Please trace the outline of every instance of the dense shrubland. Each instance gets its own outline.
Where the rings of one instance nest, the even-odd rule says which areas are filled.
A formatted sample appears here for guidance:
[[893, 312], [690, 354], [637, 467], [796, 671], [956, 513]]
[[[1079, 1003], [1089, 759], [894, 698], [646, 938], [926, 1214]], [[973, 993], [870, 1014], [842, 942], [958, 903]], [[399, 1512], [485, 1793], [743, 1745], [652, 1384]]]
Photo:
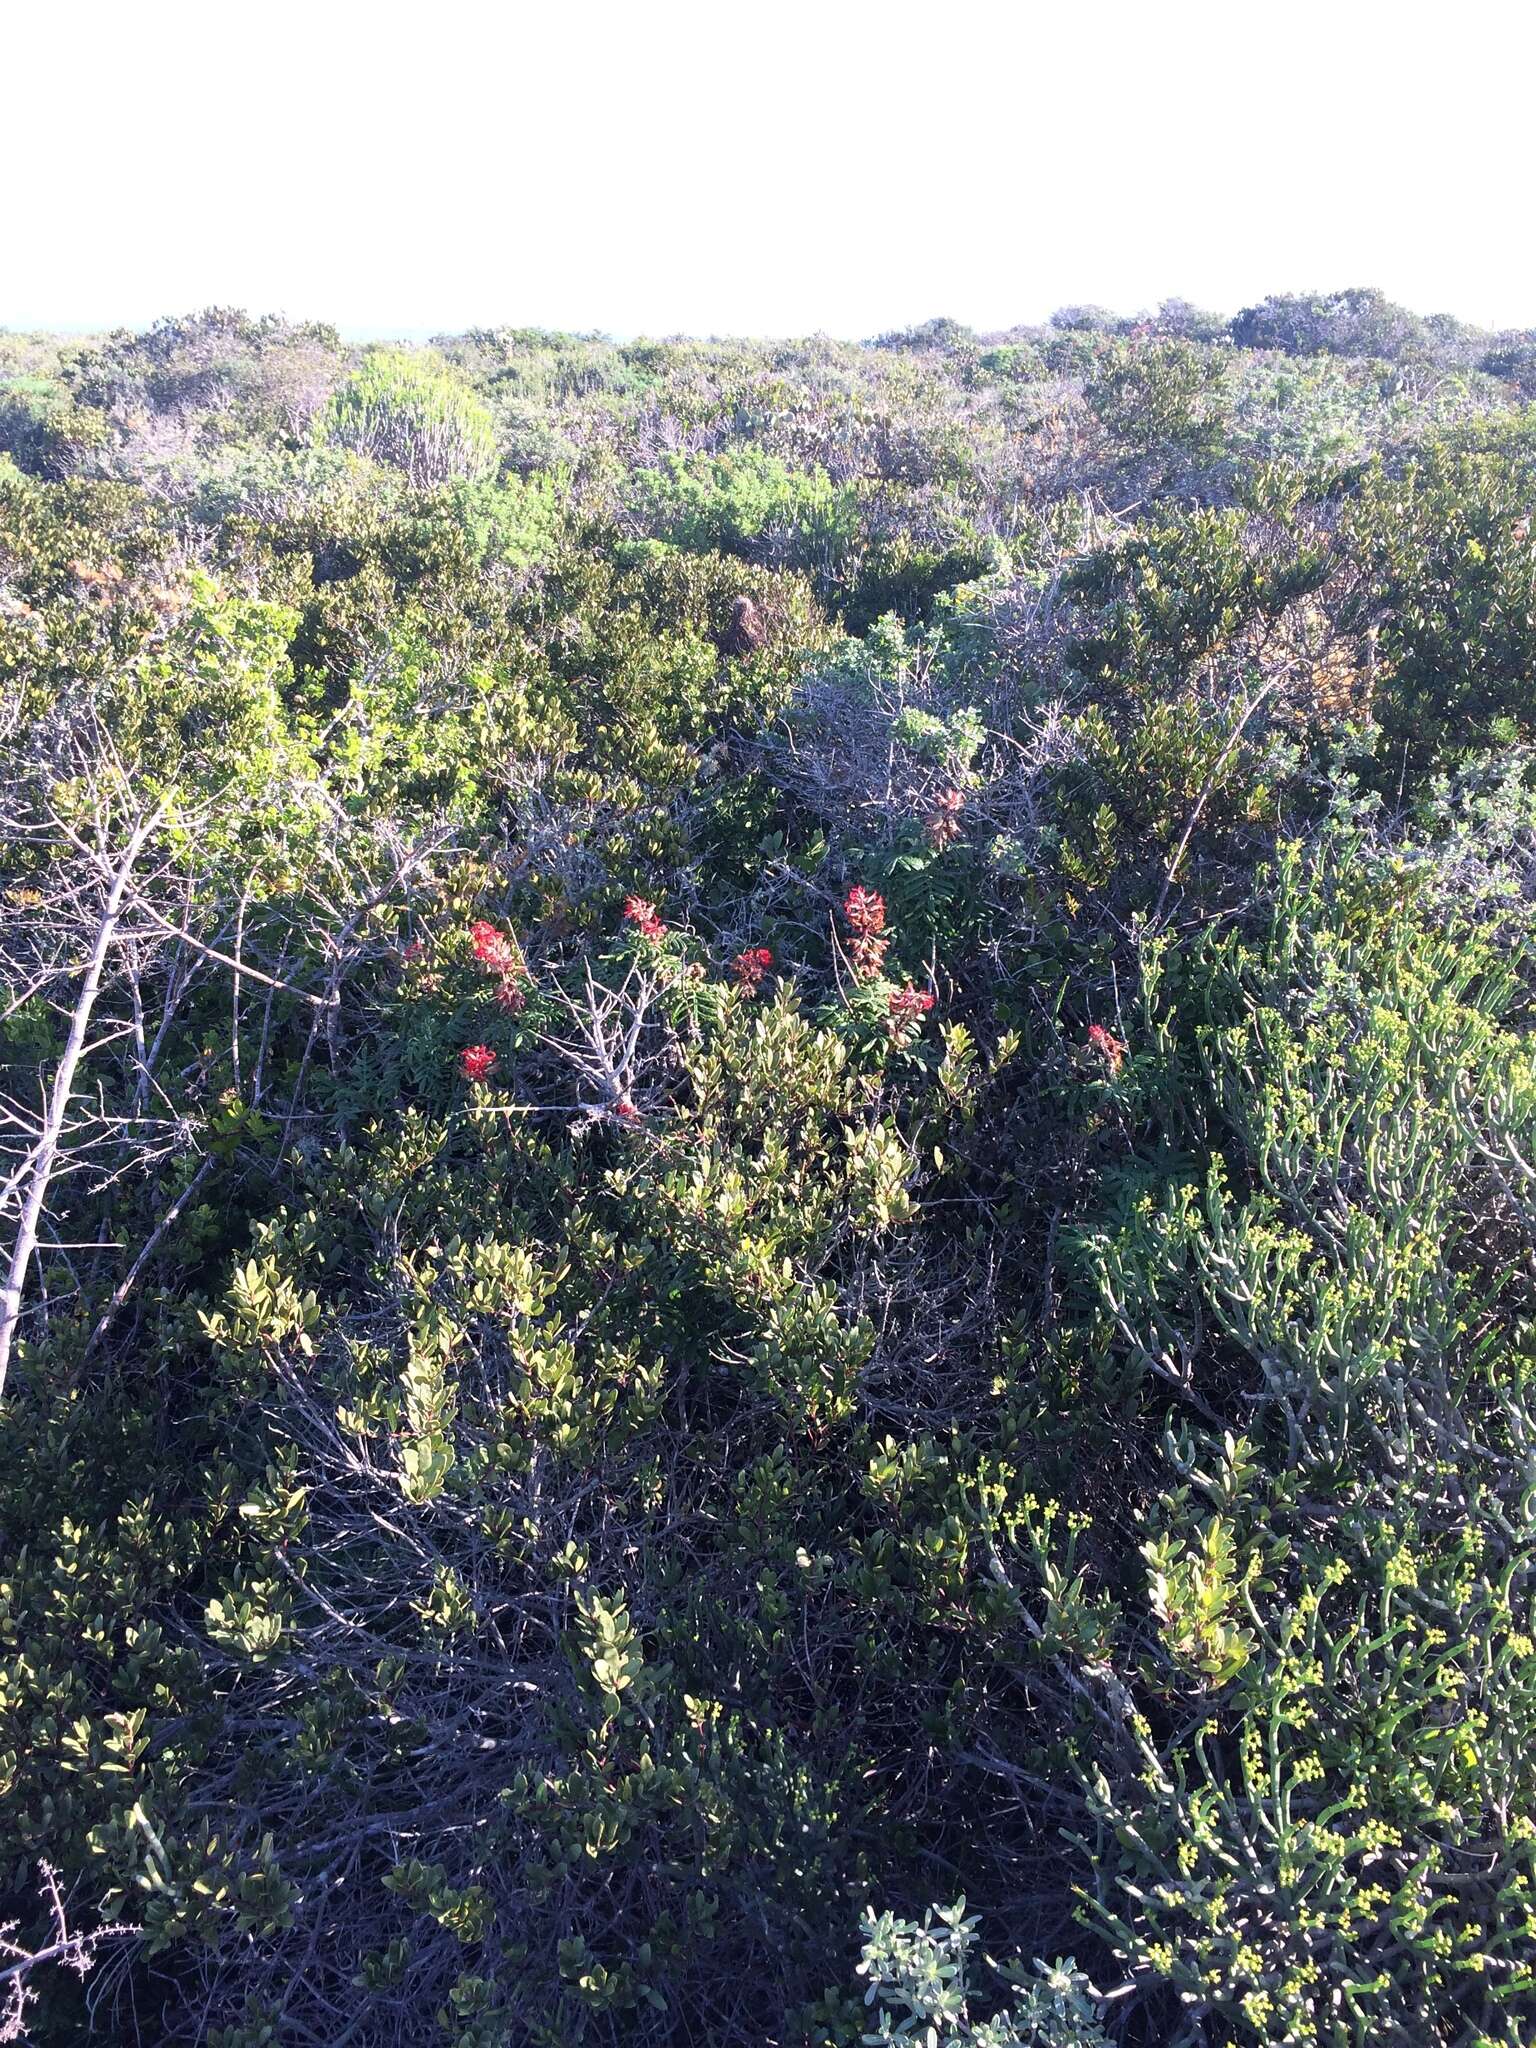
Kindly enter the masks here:
[[[1081, 307], [1001, 337], [940, 320], [857, 347], [477, 332], [422, 350], [347, 350], [332, 330], [216, 312], [87, 343], [0, 336], [0, 1145], [6, 1225], [0, 1435], [0, 2026], [50, 2042], [851, 2044], [863, 2038], [1116, 2048], [1516, 2048], [1536, 2028], [1536, 977], [1536, 433], [1528, 335], [1488, 336], [1351, 293], [1271, 300], [1225, 323], [1177, 301], [1137, 323]], [[741, 596], [763, 644], [721, 653]]]

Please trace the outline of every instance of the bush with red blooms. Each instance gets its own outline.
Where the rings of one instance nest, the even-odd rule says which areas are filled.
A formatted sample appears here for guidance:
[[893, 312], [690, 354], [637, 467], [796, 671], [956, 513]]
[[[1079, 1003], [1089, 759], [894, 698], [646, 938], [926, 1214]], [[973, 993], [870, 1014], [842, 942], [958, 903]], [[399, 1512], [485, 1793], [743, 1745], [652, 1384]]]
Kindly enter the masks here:
[[935, 996], [931, 991], [919, 990], [909, 983], [899, 990], [892, 991], [888, 999], [888, 1031], [894, 1044], [908, 1044], [921, 1027], [922, 1021], [934, 1006]]
[[890, 941], [885, 932], [886, 906], [882, 896], [861, 886], [855, 886], [847, 893], [842, 912], [852, 937], [848, 947], [848, 955], [856, 975], [860, 980], [872, 980], [881, 970]]
[[497, 1061], [497, 1054], [483, 1043], [463, 1048], [457, 1058], [464, 1077], [473, 1082], [482, 1080], [491, 1072]]
[[748, 994], [754, 994], [759, 990], [766, 975], [773, 963], [772, 951], [766, 947], [747, 948], [735, 957], [732, 970], [740, 987]]
[[652, 902], [634, 895], [629, 895], [624, 899], [623, 918], [634, 925], [642, 936], [650, 940], [658, 940], [664, 936], [666, 928]]
[[526, 1008], [527, 996], [525, 985], [526, 972], [517, 949], [510, 936], [488, 921], [480, 919], [470, 925], [470, 945], [475, 957], [487, 973], [497, 978], [495, 999], [500, 1006], [514, 1015]]
[[1123, 1042], [1101, 1025], [1093, 1024], [1088, 1027], [1086, 1036], [1088, 1045], [1092, 1051], [1103, 1063], [1111, 1075], [1119, 1074], [1127, 1049]]
[[471, 948], [476, 958], [490, 973], [506, 973], [519, 965], [510, 938], [497, 927], [486, 920], [475, 920], [470, 927]]

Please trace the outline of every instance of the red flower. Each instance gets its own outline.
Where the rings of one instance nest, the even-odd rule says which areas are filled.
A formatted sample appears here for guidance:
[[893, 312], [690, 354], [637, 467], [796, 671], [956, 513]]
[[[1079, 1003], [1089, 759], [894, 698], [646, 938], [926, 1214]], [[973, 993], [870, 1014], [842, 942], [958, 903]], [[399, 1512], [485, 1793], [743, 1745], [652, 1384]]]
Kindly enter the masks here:
[[627, 1097], [620, 1099], [616, 1106], [616, 1114], [621, 1118], [627, 1121], [640, 1121], [640, 1113], [632, 1102]]
[[931, 991], [919, 990], [909, 983], [900, 990], [892, 992], [888, 999], [888, 1011], [892, 1037], [898, 1039], [906, 1037], [920, 1025], [922, 1020], [934, 1006], [935, 998]]
[[845, 918], [851, 930], [858, 936], [876, 936], [884, 930], [886, 913], [885, 900], [876, 892], [867, 890], [861, 886], [855, 886], [848, 892], [843, 908]]
[[664, 935], [665, 927], [658, 915], [654, 904], [631, 894], [624, 899], [623, 914], [625, 919], [635, 924], [642, 936], [655, 941]]
[[1112, 1075], [1119, 1073], [1128, 1047], [1102, 1025], [1094, 1024], [1088, 1027], [1086, 1035], [1088, 1044], [1103, 1061]]
[[515, 1014], [525, 1007], [527, 998], [523, 983], [526, 973], [519, 953], [511, 937], [486, 920], [476, 920], [471, 924], [469, 936], [472, 951], [486, 972], [498, 978], [495, 998], [499, 1005]]
[[400, 956], [402, 963], [406, 965], [413, 965], [420, 961], [424, 955], [425, 949], [423, 943], [420, 939], [414, 939], [403, 950]]
[[518, 957], [509, 937], [488, 921], [478, 919], [470, 926], [470, 943], [476, 958], [490, 972], [503, 975], [517, 968], [519, 964]]
[[748, 948], [738, 955], [733, 963], [733, 971], [741, 987], [749, 994], [757, 992], [773, 960], [771, 950], [765, 947]]
[[496, 1064], [497, 1054], [484, 1044], [476, 1044], [463, 1049], [459, 1055], [459, 1064], [465, 1077], [473, 1082], [484, 1078]]
[[876, 892], [855, 885], [848, 893], [843, 906], [843, 914], [854, 936], [847, 951], [856, 976], [862, 980], [871, 980], [880, 973], [890, 941], [884, 934], [886, 908], [883, 898]]

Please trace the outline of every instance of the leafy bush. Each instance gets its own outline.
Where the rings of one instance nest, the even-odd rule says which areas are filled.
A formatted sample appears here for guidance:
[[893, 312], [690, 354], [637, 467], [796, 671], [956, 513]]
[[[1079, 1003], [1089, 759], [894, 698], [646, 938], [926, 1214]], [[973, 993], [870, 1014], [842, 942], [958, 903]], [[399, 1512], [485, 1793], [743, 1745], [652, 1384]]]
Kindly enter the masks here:
[[779, 458], [749, 445], [722, 457], [690, 460], [674, 455], [663, 470], [641, 470], [634, 479], [636, 512], [649, 531], [693, 551], [735, 554], [779, 565], [833, 572], [854, 543], [857, 516], [855, 495], [846, 487], [836, 487], [824, 471], [797, 472]]
[[494, 424], [486, 407], [443, 368], [427, 359], [397, 351], [373, 350], [333, 395], [318, 424], [322, 440], [402, 469], [414, 485], [428, 487], [458, 477], [478, 478], [494, 465], [496, 454]]
[[1228, 364], [1220, 353], [1205, 351], [1180, 338], [1124, 347], [1097, 367], [1084, 392], [1090, 406], [1110, 432], [1137, 454], [1165, 450], [1189, 460], [1210, 460], [1224, 444], [1226, 423], [1220, 395]]
[[1536, 421], [1478, 361], [1494, 339], [1354, 294], [1253, 308], [1257, 351], [1176, 302], [1143, 322], [1087, 311], [987, 339], [936, 322], [865, 346], [485, 331], [349, 361], [333, 333], [219, 310], [87, 344], [4, 337], [0, 485], [0, 1380], [0, 1921], [37, 2041], [460, 2043], [460, 2048], [853, 2048], [860, 2039], [1088, 2048], [1513, 2048], [1536, 2029], [1532, 1214]]
[[986, 2021], [972, 2017], [971, 1955], [980, 1918], [964, 1918], [964, 1900], [919, 1924], [870, 1913], [866, 1916], [864, 1949], [858, 1971], [871, 1980], [865, 2002], [880, 2005], [878, 2031], [863, 2036], [868, 2044], [920, 2039], [936, 2048], [1107, 2048], [1108, 2038], [1099, 2025], [1089, 1987], [1072, 1960], [1035, 1966], [1040, 1979], [1005, 2011]]
[[1166, 1440], [1171, 1484], [1146, 1518], [1147, 1607], [1157, 1635], [1151, 1661], [1084, 1748], [1096, 1836], [1094, 1905], [1126, 1964], [1174, 1984], [1190, 2017], [1174, 2040], [1198, 2040], [1198, 2014], [1217, 2013], [1252, 2041], [1403, 2039], [1517, 2041], [1529, 1976], [1536, 1651], [1523, 1631], [1521, 1593], [1536, 1565], [1525, 1525], [1523, 1467], [1508, 1453], [1529, 1431], [1528, 1333], [1517, 1294], [1483, 1263], [1490, 1204], [1513, 1200], [1507, 1227], [1524, 1232], [1523, 1198], [1492, 1167], [1529, 1153], [1536, 1105], [1525, 1051], [1501, 1027], [1510, 981], [1489, 959], [1426, 934], [1332, 859], [1312, 874], [1288, 856], [1262, 937], [1215, 939], [1177, 969], [1159, 949], [1147, 961], [1145, 1103], [1175, 1146], [1198, 1145], [1204, 1173], [1133, 1193], [1124, 1223], [1084, 1245], [1120, 1365], [1174, 1388], [1184, 1417]]
[[937, 350], [950, 354], [974, 349], [977, 338], [973, 330], [952, 318], [936, 317], [913, 327], [889, 332], [877, 337], [871, 345], [876, 348], [888, 350]]
[[76, 473], [105, 442], [108, 434], [106, 419], [97, 410], [73, 404], [67, 392], [49, 379], [21, 378], [0, 386], [0, 453], [9, 455], [22, 470], [53, 481]]
[[1297, 355], [1326, 353], [1399, 359], [1425, 349], [1429, 338], [1424, 323], [1374, 289], [1350, 289], [1328, 294], [1288, 294], [1275, 296], [1240, 312], [1230, 324], [1231, 340], [1241, 348], [1275, 349]]
[[1392, 677], [1377, 712], [1401, 773], [1471, 746], [1526, 736], [1530, 729], [1528, 679], [1536, 668], [1536, 552], [1530, 545], [1529, 509], [1536, 494], [1536, 465], [1524, 451], [1466, 449], [1437, 438], [1401, 473], [1374, 465], [1343, 512], [1342, 533], [1366, 572], [1362, 601], [1381, 608], [1380, 647]]
[[1482, 358], [1479, 367], [1489, 374], [1512, 383], [1523, 398], [1536, 398], [1536, 341], [1521, 339], [1500, 346], [1487, 352]]

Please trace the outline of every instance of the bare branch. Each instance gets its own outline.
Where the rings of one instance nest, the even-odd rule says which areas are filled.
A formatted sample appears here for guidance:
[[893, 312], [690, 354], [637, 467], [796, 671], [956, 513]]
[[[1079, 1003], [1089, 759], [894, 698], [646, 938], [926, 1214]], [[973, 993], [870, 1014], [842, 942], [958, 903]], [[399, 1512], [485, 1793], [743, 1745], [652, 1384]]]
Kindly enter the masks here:
[[30, 1163], [30, 1177], [4, 1288], [0, 1292], [0, 1394], [4, 1386], [21, 1310], [24, 1285], [35, 1247], [41, 1214], [80, 1059], [84, 1049], [107, 955], [114, 939], [134, 862], [164, 814], [163, 804], [135, 827], [112, 879], [90, 959], [74, 1009], [70, 1030], [55, 1076], [45, 1121]]

